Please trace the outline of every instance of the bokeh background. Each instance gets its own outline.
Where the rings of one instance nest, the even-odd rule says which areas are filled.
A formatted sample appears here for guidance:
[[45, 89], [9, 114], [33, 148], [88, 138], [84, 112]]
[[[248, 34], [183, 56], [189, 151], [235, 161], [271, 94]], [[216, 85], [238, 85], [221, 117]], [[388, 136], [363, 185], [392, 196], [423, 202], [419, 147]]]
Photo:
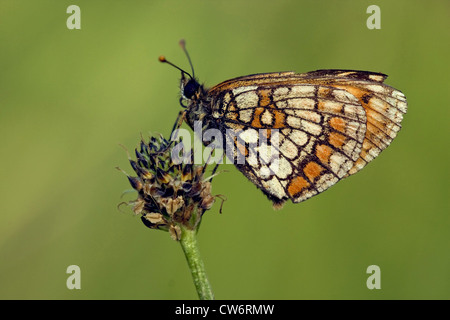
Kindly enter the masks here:
[[[302, 72], [330, 68], [372, 70], [390, 75], [386, 82], [406, 93], [409, 105], [402, 130], [389, 148], [361, 172], [343, 181], [322, 194], [300, 204], [289, 203], [280, 211], [274, 211], [269, 201], [231, 165], [214, 180], [213, 193], [227, 195], [222, 215], [217, 204], [204, 218], [199, 234], [199, 246], [217, 299], [450, 299], [449, 135], [450, 7], [449, 1], [229, 1], [22, 1], [4, 0], [0, 2], [0, 299], [197, 299], [181, 247], [164, 232], [147, 229], [128, 207], [117, 204], [135, 198], [134, 194], [121, 194], [130, 187], [125, 176], [114, 167], [132, 172], [120, 143], [132, 151], [137, 145], [141, 134], [169, 133], [180, 108], [178, 102], [179, 71], [156, 61], [161, 54], [186, 69], [189, 65], [177, 42], [184, 37], [199, 79], [210, 86], [233, 77], [255, 73], [292, 70]], [[81, 267], [81, 290], [66, 289], [66, 267], [75, 264]], [[66, 8], [73, 3], [81, 7], [81, 30], [68, 30]], [[366, 8], [373, 3], [381, 7], [381, 30], [368, 30]], [[366, 268], [375, 264], [381, 268], [381, 290], [368, 290]]]

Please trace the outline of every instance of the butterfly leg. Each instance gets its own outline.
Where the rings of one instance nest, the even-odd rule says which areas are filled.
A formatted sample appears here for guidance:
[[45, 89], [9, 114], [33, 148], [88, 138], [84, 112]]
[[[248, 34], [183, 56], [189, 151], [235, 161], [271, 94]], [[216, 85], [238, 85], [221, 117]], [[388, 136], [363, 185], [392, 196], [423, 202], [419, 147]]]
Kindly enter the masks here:
[[182, 124], [185, 119], [186, 111], [180, 111], [174, 124], [170, 135], [172, 141], [175, 141], [177, 137], [177, 132], [176, 130], [180, 128]]

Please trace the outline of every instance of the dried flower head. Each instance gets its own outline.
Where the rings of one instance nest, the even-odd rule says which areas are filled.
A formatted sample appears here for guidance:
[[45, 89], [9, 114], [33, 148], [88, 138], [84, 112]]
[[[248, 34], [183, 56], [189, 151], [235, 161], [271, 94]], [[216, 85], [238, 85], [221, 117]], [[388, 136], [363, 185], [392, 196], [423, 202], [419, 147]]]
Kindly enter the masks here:
[[130, 184], [138, 193], [138, 198], [130, 203], [135, 213], [141, 215], [141, 219], [146, 226], [150, 228], [168, 231], [174, 240], [180, 240], [181, 233], [180, 224], [191, 230], [198, 229], [203, 213], [212, 207], [215, 199], [211, 194], [211, 182], [204, 178], [207, 165], [181, 164], [175, 164], [171, 159], [172, 147], [169, 141], [160, 136], [157, 138], [152, 136], [148, 144], [142, 139], [139, 148], [135, 149], [136, 160], [128, 159], [137, 176], [135, 177], [127, 175]]

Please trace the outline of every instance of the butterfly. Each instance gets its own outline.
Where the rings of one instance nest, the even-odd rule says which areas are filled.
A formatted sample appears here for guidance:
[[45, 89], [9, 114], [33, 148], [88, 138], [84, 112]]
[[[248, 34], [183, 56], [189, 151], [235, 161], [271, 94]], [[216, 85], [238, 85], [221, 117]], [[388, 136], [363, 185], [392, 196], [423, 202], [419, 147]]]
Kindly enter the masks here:
[[[181, 116], [193, 130], [196, 121], [201, 121], [204, 129], [215, 129], [220, 131], [228, 146], [233, 147], [232, 158], [244, 157], [245, 162], [235, 163], [236, 167], [273, 202], [274, 208], [281, 208], [287, 199], [299, 203], [326, 190], [340, 180], [357, 172], [376, 157], [390, 144], [400, 130], [403, 117], [407, 110], [406, 98], [402, 92], [383, 83], [387, 75], [375, 72], [352, 70], [319, 70], [305, 73], [281, 72], [254, 74], [227, 80], [210, 88], [201, 85], [195, 77], [190, 57], [183, 41], [179, 41], [192, 68], [192, 75], [160, 56], [160, 61], [171, 65], [181, 71], [181, 95], [180, 102], [184, 109]], [[267, 161], [273, 154], [277, 154], [276, 161]], [[264, 141], [261, 145], [254, 143]], [[277, 143], [272, 143], [274, 137]]]

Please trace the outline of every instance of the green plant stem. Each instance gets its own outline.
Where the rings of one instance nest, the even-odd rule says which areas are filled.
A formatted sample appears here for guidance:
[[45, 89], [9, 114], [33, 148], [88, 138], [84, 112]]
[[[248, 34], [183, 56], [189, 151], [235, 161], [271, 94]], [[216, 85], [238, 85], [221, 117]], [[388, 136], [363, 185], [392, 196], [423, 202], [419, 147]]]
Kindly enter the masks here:
[[181, 236], [180, 243], [186, 257], [198, 295], [200, 300], [213, 300], [214, 296], [209, 282], [207, 276], [203, 262], [201, 258], [197, 243], [196, 230], [191, 230], [181, 225]]

